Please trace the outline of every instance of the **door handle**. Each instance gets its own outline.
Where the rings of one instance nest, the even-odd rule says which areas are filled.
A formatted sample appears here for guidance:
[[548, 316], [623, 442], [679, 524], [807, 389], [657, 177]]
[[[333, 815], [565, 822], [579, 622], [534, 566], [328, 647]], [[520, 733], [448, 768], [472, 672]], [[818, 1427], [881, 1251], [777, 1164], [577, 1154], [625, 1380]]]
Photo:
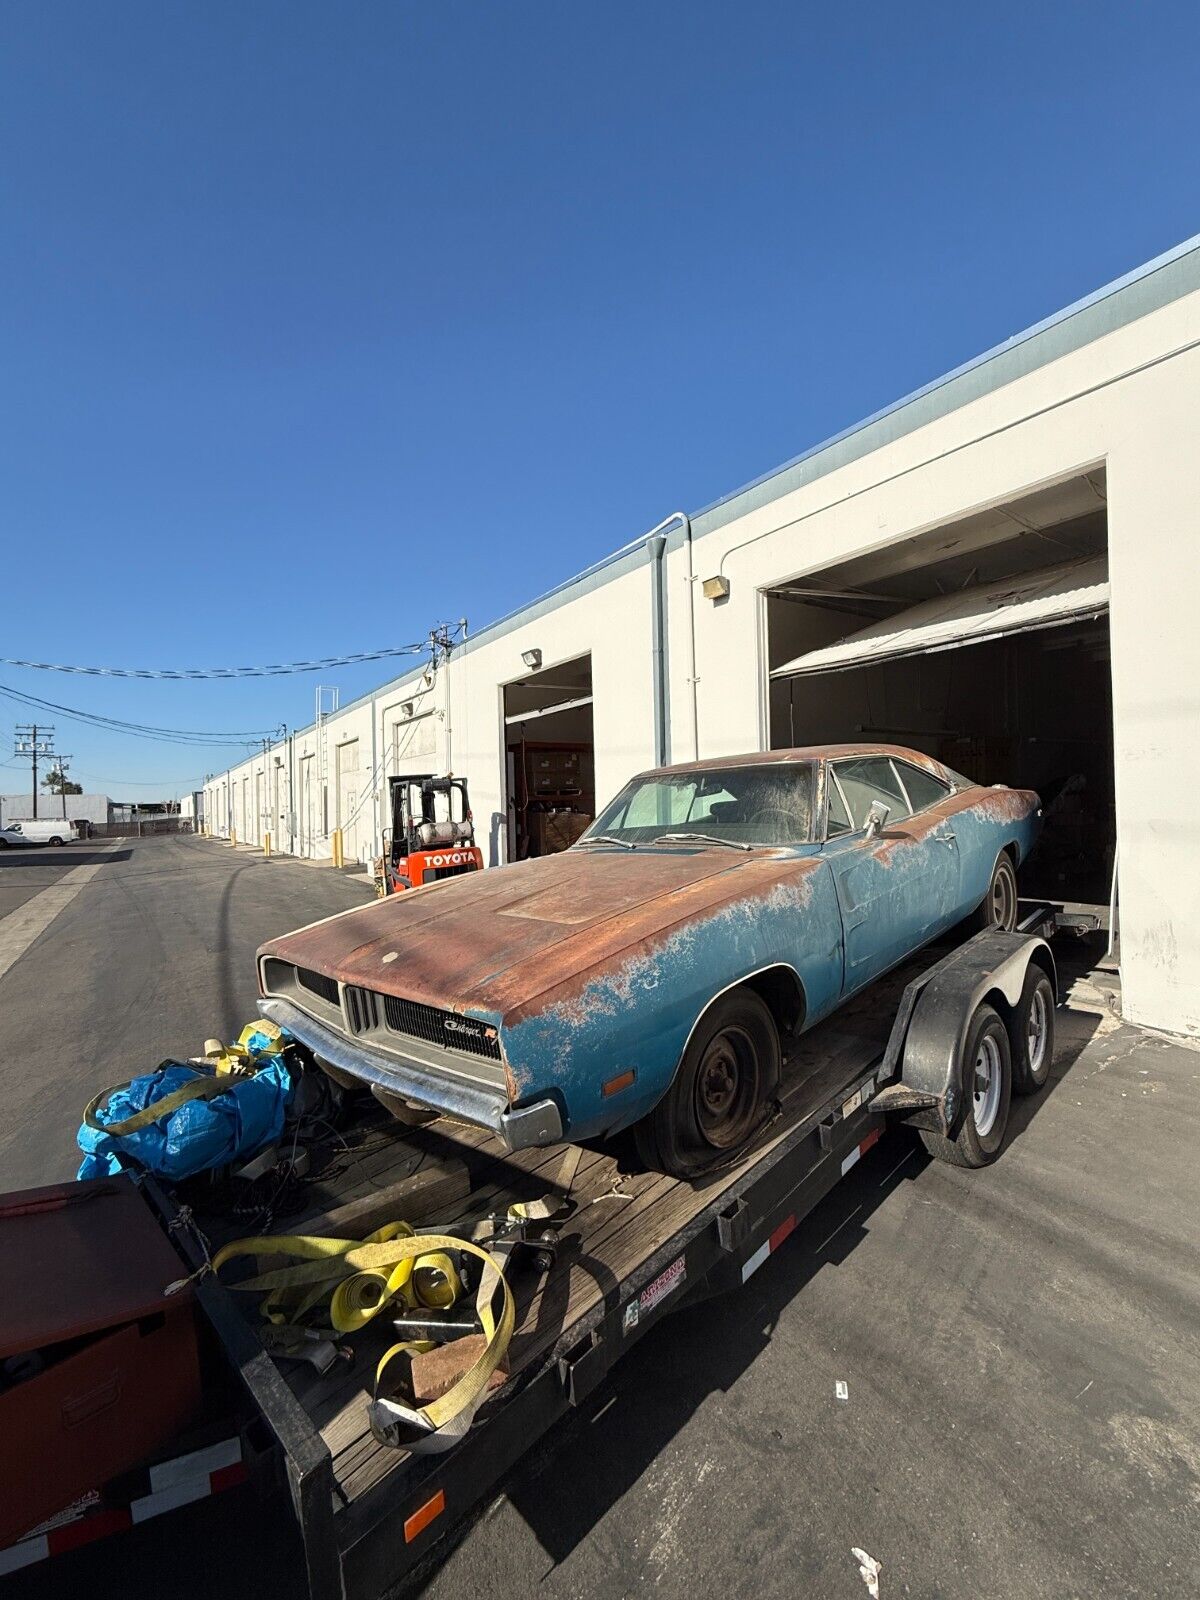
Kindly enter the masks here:
[[937, 836], [946, 846], [953, 849], [956, 844], [956, 835], [952, 832]]

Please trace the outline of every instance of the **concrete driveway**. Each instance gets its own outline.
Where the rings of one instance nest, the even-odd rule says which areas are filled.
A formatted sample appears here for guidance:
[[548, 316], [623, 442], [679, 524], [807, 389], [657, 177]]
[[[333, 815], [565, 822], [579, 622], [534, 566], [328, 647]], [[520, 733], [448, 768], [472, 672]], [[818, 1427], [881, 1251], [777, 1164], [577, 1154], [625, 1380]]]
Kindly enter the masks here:
[[[499, 1592], [511, 1597], [726, 1596], [758, 1600], [867, 1596], [854, 1547], [881, 1563], [880, 1594], [1025, 1600], [1191, 1593], [1200, 1545], [1200, 1176], [1200, 1053], [1117, 1024], [1094, 989], [1081, 982], [1060, 1021], [1059, 1053], [1049, 1089], [1018, 1107], [1003, 1158], [981, 1174], [930, 1164], [904, 1130], [889, 1133], [739, 1293], [668, 1318], [650, 1333], [574, 1420], [534, 1448], [502, 1495], [462, 1532], [422, 1581], [430, 1600]], [[252, 948], [269, 933], [366, 899], [367, 887], [334, 874], [188, 839], [157, 839], [102, 868], [0, 981], [0, 1079], [8, 1106], [0, 1147], [7, 1185], [65, 1175], [74, 1165], [72, 1139], [80, 1105], [93, 1090], [239, 1023], [253, 1011]], [[8, 1580], [12, 1596], [96, 1594], [298, 1597], [303, 1583], [287, 1507], [234, 1493]]]

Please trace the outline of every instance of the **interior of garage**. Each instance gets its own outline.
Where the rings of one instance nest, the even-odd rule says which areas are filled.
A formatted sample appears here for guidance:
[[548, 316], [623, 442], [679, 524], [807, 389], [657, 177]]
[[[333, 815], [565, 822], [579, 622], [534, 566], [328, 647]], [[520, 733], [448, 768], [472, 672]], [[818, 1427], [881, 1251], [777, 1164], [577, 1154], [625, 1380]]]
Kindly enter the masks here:
[[1022, 874], [1022, 892], [1066, 903], [1108, 907], [1116, 848], [1108, 607], [1105, 473], [1099, 468], [848, 562], [774, 586], [766, 595], [771, 747], [877, 740], [921, 749], [977, 782], [1035, 788], [1046, 812], [1042, 842]]
[[557, 853], [578, 840], [595, 815], [594, 747], [592, 709], [592, 666], [590, 654], [543, 668], [538, 653], [531, 650], [528, 675], [503, 689], [506, 754], [506, 788], [510, 861]]

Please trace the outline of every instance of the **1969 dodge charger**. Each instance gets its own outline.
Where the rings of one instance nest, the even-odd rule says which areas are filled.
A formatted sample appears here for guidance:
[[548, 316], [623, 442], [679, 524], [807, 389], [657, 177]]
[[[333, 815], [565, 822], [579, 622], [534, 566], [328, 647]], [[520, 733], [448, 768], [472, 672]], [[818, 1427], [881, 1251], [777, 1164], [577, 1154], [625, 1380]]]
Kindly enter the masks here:
[[727, 1157], [759, 1129], [776, 1094], [783, 1036], [811, 1026], [899, 961], [969, 916], [981, 927], [1014, 928], [1017, 910], [1016, 870], [1035, 841], [1041, 810], [1034, 792], [976, 785], [921, 753], [888, 745], [846, 745], [723, 758], [650, 771], [632, 779], [574, 846], [562, 853], [445, 881], [319, 922], [259, 950], [260, 1010], [304, 1042], [335, 1079], [364, 1083], [403, 1118], [435, 1111], [492, 1129], [512, 1148], [603, 1135], [636, 1124], [639, 1149], [650, 1164], [687, 1176]]

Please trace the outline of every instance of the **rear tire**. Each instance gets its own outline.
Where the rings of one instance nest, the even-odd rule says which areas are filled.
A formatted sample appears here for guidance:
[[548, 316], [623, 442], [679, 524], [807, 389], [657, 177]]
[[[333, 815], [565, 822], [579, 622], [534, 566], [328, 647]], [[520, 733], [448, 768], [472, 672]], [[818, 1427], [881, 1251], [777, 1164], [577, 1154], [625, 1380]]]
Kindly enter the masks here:
[[61, 837], [56, 835], [51, 837], [48, 842], [51, 846], [58, 847], [62, 847], [64, 844], [64, 839]]
[[1017, 920], [1018, 898], [1016, 871], [1008, 852], [1002, 852], [996, 861], [987, 892], [980, 904], [967, 920], [967, 927], [973, 932], [997, 930], [1010, 932], [1015, 930]]
[[921, 1139], [928, 1153], [934, 1158], [959, 1167], [978, 1168], [992, 1163], [1000, 1152], [1008, 1120], [1012, 1088], [1012, 1062], [1009, 1035], [1002, 1019], [991, 1005], [981, 1003], [970, 1022], [960, 1057], [960, 1079], [968, 1094], [966, 1114], [956, 1138], [951, 1139], [935, 1131], [921, 1130]]
[[1022, 993], [1014, 1018], [1013, 1093], [1027, 1096], [1041, 1089], [1049, 1078], [1054, 1056], [1056, 998], [1052, 981], [1040, 966], [1031, 965], [1027, 973]]
[[781, 1064], [780, 1040], [774, 1018], [763, 1000], [750, 989], [740, 989], [718, 999], [703, 1016], [685, 1050], [668, 1091], [655, 1109], [633, 1129], [638, 1156], [646, 1167], [684, 1178], [696, 1177], [735, 1156], [762, 1127], [777, 1091]]

